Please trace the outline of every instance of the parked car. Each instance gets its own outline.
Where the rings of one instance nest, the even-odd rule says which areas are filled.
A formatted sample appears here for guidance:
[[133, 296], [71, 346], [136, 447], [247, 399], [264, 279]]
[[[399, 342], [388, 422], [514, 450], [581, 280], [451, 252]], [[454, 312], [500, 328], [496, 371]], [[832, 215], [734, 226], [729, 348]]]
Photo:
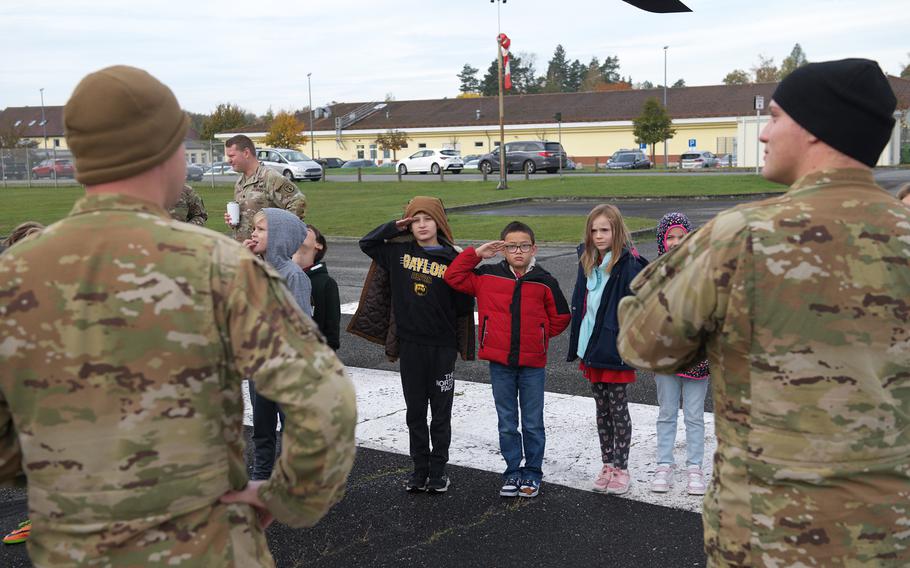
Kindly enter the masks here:
[[607, 163], [607, 169], [651, 169], [652, 163], [642, 150], [632, 150], [620, 150], [614, 153]]
[[564, 164], [563, 165], [563, 169], [566, 170], [572, 170], [581, 169], [574, 161], [567, 157]]
[[329, 158], [319, 158], [314, 160], [324, 168], [328, 169], [333, 168], [341, 168], [346, 161], [336, 157], [331, 157]]
[[405, 175], [409, 173], [427, 173], [438, 174], [442, 171], [449, 171], [456, 174], [460, 173], [464, 167], [464, 163], [457, 150], [447, 149], [422, 149], [399, 162], [397, 167], [400, 174]]
[[257, 150], [257, 158], [261, 164], [280, 173], [291, 181], [303, 180], [318, 181], [322, 178], [324, 168], [305, 154], [296, 150], [280, 148], [265, 148]]
[[235, 176], [240, 174], [234, 170], [229, 163], [216, 163], [202, 174], [203, 176], [224, 175], [233, 175]]
[[[563, 166], [566, 162], [567, 156], [560, 143], [547, 141], [517, 141], [507, 143], [505, 148], [507, 160], [507, 171], [526, 171], [531, 174], [539, 170], [544, 170], [551, 174], [558, 171], [561, 159]], [[499, 147], [492, 152], [485, 154], [480, 158], [479, 169], [487, 174], [500, 169]]]
[[691, 151], [685, 153], [680, 156], [680, 161], [682, 169], [704, 168], [717, 167], [717, 158], [713, 153], [706, 151]]
[[732, 167], [736, 165], [736, 157], [731, 154], [716, 155], [717, 167]]
[[201, 181], [203, 178], [204, 168], [196, 164], [187, 163], [186, 170], [186, 181]]
[[361, 168], [371, 168], [378, 167], [376, 163], [372, 160], [366, 159], [355, 159], [347, 161], [342, 165], [342, 169]]
[[2, 157], [2, 164], [0, 164], [0, 176], [4, 179], [15, 179], [22, 180], [26, 179], [28, 171], [26, 163], [18, 161], [11, 157]]
[[479, 162], [480, 162], [479, 158], [475, 158], [468, 160], [464, 161], [464, 165], [463, 170], [479, 170]]
[[33, 177], [38, 178], [44, 177], [49, 178], [53, 177], [55, 170], [57, 178], [66, 177], [74, 177], [75, 171], [71, 159], [49, 159], [43, 161], [38, 165], [32, 168], [32, 173]]

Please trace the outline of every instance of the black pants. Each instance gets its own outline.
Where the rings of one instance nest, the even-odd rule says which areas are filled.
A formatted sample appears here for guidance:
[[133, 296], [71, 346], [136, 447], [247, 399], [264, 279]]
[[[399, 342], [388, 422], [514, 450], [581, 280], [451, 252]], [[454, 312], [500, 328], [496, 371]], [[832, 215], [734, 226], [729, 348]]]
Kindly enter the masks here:
[[[454, 393], [454, 367], [457, 351], [454, 347], [432, 346], [400, 341], [400, 369], [403, 391], [407, 409], [406, 420], [409, 430], [410, 454], [413, 460], [415, 472], [433, 477], [441, 476], [444, 472], [451, 438], [451, 415]], [[431, 412], [429, 429], [427, 423], [427, 413], [428, 405]], [[432, 439], [432, 451], [429, 445]]]
[[628, 407], [626, 391], [627, 383], [592, 383], [592, 389], [596, 405], [596, 416], [598, 432], [602, 451], [602, 460], [604, 464], [612, 464], [616, 467], [624, 470], [628, 468], [628, 461], [631, 442], [632, 429], [631, 418]]
[[278, 437], [276, 430], [279, 416], [280, 415], [283, 430], [285, 422], [283, 414], [279, 408], [278, 404], [255, 392], [255, 386], [253, 381], [249, 381], [249, 389], [253, 411], [253, 431], [252, 440], [254, 446], [252, 480], [266, 480], [270, 478], [275, 461], [277, 457], [276, 452]]

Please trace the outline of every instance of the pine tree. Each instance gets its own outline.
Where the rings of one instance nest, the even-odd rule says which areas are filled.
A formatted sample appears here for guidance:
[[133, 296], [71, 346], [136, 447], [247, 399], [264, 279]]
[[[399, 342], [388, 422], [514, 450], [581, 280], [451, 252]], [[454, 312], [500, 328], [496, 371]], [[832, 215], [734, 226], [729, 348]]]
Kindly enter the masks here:
[[563, 46], [560, 44], [555, 47], [553, 56], [548, 63], [544, 87], [544, 92], [565, 92], [565, 87], [570, 71], [569, 64]]
[[466, 63], [461, 72], [456, 76], [460, 79], [459, 93], [475, 93], [480, 91], [480, 82], [477, 77], [479, 70]]
[[796, 43], [791, 51], [790, 55], [783, 60], [779, 71], [779, 79], [781, 80], [796, 69], [808, 63], [806, 56], [799, 43]]

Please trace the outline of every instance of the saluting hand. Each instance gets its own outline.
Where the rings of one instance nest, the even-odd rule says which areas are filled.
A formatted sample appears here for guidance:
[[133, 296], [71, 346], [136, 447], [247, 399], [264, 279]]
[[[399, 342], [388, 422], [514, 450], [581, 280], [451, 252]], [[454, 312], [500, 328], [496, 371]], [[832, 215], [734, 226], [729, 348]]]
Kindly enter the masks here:
[[395, 224], [397, 229], [400, 231], [406, 230], [414, 221], [414, 217], [407, 217], [396, 221]]
[[268, 509], [257, 493], [259, 488], [266, 481], [249, 481], [245, 488], [239, 491], [230, 491], [226, 493], [220, 498], [220, 502], [225, 503], [240, 503], [247, 504], [253, 507], [257, 514], [259, 520], [260, 528], [264, 530], [274, 521], [274, 516]]
[[501, 240], [497, 241], [493, 241], [486, 243], [475, 249], [475, 253], [479, 258], [486, 259], [494, 257], [504, 249], [504, 241]]

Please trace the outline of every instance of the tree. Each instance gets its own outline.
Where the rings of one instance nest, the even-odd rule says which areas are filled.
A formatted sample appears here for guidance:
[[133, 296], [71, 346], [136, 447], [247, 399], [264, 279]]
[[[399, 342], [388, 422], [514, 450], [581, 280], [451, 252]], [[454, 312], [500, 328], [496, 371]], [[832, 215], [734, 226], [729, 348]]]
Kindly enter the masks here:
[[[510, 55], [510, 66], [513, 89], [504, 91], [504, 95], [540, 93], [542, 78], [536, 77], [533, 55], [522, 53], [517, 55]], [[484, 96], [498, 96], [498, 78], [497, 71], [498, 60], [493, 60], [480, 84], [480, 93]]]
[[743, 85], [751, 83], [751, 77], [746, 71], [739, 69], [735, 69], [727, 74], [723, 79], [723, 83], [727, 85]]
[[670, 87], [673, 88], [679, 88], [686, 87], [686, 85], [684, 79], [680, 78]]
[[201, 140], [209, 140], [213, 139], [216, 133], [228, 131], [250, 124], [250, 120], [247, 113], [238, 106], [230, 103], [221, 103], [204, 122], [200, 134]]
[[[902, 70], [900, 74], [900, 77], [904, 79], [910, 79], [910, 63], [908, 63]], [[908, 56], [910, 56], [910, 53], [908, 53]]]
[[[608, 56], [600, 66], [602, 78], [605, 83], [612, 83], [623, 82], [618, 72], [620, 66], [618, 56]], [[631, 76], [630, 78], [627, 82], [631, 83]]]
[[570, 72], [570, 65], [567, 59], [564, 47], [560, 44], [555, 47], [553, 56], [548, 63], [545, 79], [544, 88], [544, 92], [566, 92], [566, 83], [569, 78]]
[[476, 77], [479, 70], [466, 63], [461, 72], [457, 76], [460, 81], [459, 91], [463, 94], [468, 93], [476, 93], [480, 91], [480, 80]]
[[294, 115], [286, 111], [281, 111], [275, 117], [270, 126], [269, 131], [264, 141], [266, 145], [275, 147], [290, 148], [294, 148], [307, 142], [307, 137], [303, 134], [304, 126]]
[[588, 67], [576, 59], [570, 65], [568, 74], [564, 86], [565, 92], [579, 92], [585, 79]]
[[646, 80], [642, 82], [637, 84], [636, 88], [639, 89], [651, 89], [655, 88], [654, 84], [650, 81]]
[[409, 138], [404, 132], [396, 130], [391, 130], [378, 135], [375, 141], [376, 145], [381, 149], [386, 150], [391, 150], [393, 153], [393, 160], [397, 162], [397, 151], [406, 146]]
[[672, 121], [657, 98], [649, 98], [645, 103], [642, 110], [642, 114], [633, 121], [633, 133], [638, 144], [645, 143], [651, 145], [651, 161], [654, 161], [656, 143], [673, 137], [676, 131], [672, 126]]
[[596, 56], [591, 61], [588, 65], [581, 85], [580, 90], [585, 92], [596, 91], [600, 85], [605, 83], [601, 70], [601, 65]]
[[796, 43], [791, 51], [790, 55], [783, 60], [778, 74], [778, 78], [780, 81], [796, 69], [808, 63], [808, 61], [799, 43]]
[[[275, 120], [275, 115], [273, 111], [271, 106], [269, 106], [266, 113], [260, 119], [266, 124], [270, 124]], [[306, 111], [310, 110], [307, 107]]]
[[22, 134], [24, 129], [21, 125], [17, 127], [12, 123], [8, 123], [6, 124], [0, 125], [0, 148], [13, 148], [20, 147], [22, 143]]
[[763, 55], [759, 54], [759, 61], [757, 65], [752, 68], [755, 83], [763, 83], [774, 82], [778, 81], [779, 71], [774, 63], [774, 59], [766, 57]]

